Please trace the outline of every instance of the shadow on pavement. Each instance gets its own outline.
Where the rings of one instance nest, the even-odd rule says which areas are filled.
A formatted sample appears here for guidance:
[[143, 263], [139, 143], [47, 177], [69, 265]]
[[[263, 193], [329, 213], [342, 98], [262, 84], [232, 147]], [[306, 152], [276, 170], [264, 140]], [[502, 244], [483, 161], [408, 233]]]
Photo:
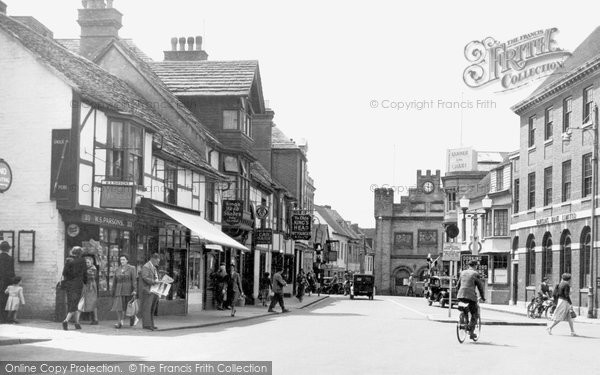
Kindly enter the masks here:
[[493, 346], [500, 347], [515, 347], [514, 345], [502, 344], [497, 344], [493, 342], [479, 341], [475, 342], [469, 342], [470, 344], [477, 345]]

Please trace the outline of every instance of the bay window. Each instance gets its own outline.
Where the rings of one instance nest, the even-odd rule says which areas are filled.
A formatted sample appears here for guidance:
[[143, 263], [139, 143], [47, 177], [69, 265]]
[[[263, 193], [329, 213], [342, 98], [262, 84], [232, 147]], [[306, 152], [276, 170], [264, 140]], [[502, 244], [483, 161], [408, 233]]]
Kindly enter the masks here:
[[106, 168], [106, 178], [112, 180], [123, 181], [121, 180], [131, 181], [138, 185], [143, 185], [143, 130], [142, 128], [127, 122], [115, 120], [111, 120], [108, 127], [108, 132], [106, 149], [107, 153]]

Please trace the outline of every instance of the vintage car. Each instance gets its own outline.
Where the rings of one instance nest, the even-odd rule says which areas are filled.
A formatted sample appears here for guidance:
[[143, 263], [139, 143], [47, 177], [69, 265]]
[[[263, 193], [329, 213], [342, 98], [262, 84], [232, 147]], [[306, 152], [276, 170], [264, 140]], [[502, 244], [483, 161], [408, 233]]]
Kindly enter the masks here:
[[425, 296], [430, 306], [435, 302], [438, 302], [442, 308], [449, 304], [450, 297], [450, 290], [452, 294], [452, 306], [457, 305], [458, 301], [456, 300], [457, 292], [456, 286], [457, 282], [456, 278], [452, 278], [452, 289], [450, 286], [451, 278], [448, 276], [430, 276], [427, 283], [427, 288], [425, 292]]
[[375, 295], [374, 275], [354, 274], [350, 288], [350, 299], [354, 299], [356, 295], [357, 296], [367, 296], [372, 301]]

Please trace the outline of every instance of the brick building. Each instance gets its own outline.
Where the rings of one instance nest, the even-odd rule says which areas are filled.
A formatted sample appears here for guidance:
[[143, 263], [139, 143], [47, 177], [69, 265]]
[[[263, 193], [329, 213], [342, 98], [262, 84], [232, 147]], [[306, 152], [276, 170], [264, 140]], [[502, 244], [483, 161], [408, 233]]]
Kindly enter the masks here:
[[[511, 225], [513, 269], [516, 283], [513, 299], [517, 304], [525, 304], [535, 293], [544, 277], [549, 277], [553, 286], [560, 281], [560, 275], [565, 272], [572, 273], [571, 296], [574, 307], [581, 313], [587, 313], [589, 287], [593, 287], [598, 268], [597, 245], [595, 240], [593, 253], [594, 265], [590, 265], [591, 253], [591, 220], [594, 185], [592, 167], [594, 132], [598, 120], [595, 114], [597, 90], [600, 85], [600, 28], [596, 28], [578, 47], [569, 58], [528, 97], [511, 108], [520, 116], [520, 146], [519, 155], [513, 159], [513, 212]], [[596, 290], [593, 297], [599, 296]]]
[[412, 272], [418, 279], [422, 280], [426, 274], [428, 264], [426, 260], [429, 253], [435, 258], [442, 253], [442, 241], [444, 210], [444, 194], [440, 188], [441, 178], [439, 169], [433, 175], [429, 169], [424, 173], [419, 169], [416, 174], [416, 187], [409, 189], [409, 195], [400, 197], [400, 203], [394, 203], [394, 194], [393, 189], [376, 189], [374, 195], [374, 213], [376, 224], [374, 239], [375, 256], [374, 263], [375, 283], [379, 294], [402, 295], [406, 293], [407, 283], [409, 277]]

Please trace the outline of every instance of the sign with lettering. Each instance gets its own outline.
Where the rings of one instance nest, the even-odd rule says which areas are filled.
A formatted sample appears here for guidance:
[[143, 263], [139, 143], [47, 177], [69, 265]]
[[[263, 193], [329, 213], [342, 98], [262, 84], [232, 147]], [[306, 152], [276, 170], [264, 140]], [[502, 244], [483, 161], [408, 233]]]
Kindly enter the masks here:
[[69, 155], [70, 129], [53, 129], [52, 132], [51, 157], [51, 166], [50, 199], [63, 200], [69, 200], [69, 188], [71, 169]]
[[460, 261], [460, 255], [461, 257], [460, 249], [460, 245], [455, 243], [444, 243], [442, 259], [444, 261]]
[[253, 232], [254, 240], [255, 244], [262, 244], [271, 245], [272, 243], [273, 234], [272, 229], [268, 228], [261, 228], [259, 229], [255, 229]]
[[102, 181], [101, 185], [100, 206], [102, 208], [127, 209], [132, 209], [134, 200], [135, 188], [133, 182], [127, 181]]
[[256, 207], [256, 215], [259, 220], [265, 219], [268, 215], [269, 213], [269, 209], [264, 205], [260, 205]]
[[222, 221], [229, 225], [238, 225], [242, 222], [243, 208], [243, 200], [223, 200], [222, 209]]
[[94, 224], [102, 226], [114, 227], [126, 229], [133, 229], [134, 225], [132, 221], [127, 220], [117, 217], [110, 216], [106, 215], [95, 214], [89, 213], [82, 213], [81, 220], [83, 223], [87, 223]]
[[460, 270], [464, 270], [469, 268], [469, 263], [473, 260], [479, 261], [475, 269], [477, 270], [484, 280], [488, 279], [488, 262], [489, 258], [488, 255], [471, 255], [467, 254], [461, 256], [460, 262], [461, 266]]
[[311, 236], [311, 229], [312, 215], [308, 214], [293, 214], [291, 217], [291, 236], [293, 240], [310, 240]]
[[12, 183], [13, 178], [12, 173], [12, 171], [8, 163], [2, 159], [0, 159], [0, 193], [3, 193], [9, 189]]
[[462, 148], [460, 149], [451, 149], [447, 150], [447, 172], [466, 171], [473, 171], [477, 169], [477, 152], [470, 148]]
[[557, 215], [555, 216], [538, 219], [536, 221], [536, 225], [544, 225], [561, 222], [566, 221], [574, 220], [578, 218], [577, 217], [576, 213], [569, 213], [567, 214]]

